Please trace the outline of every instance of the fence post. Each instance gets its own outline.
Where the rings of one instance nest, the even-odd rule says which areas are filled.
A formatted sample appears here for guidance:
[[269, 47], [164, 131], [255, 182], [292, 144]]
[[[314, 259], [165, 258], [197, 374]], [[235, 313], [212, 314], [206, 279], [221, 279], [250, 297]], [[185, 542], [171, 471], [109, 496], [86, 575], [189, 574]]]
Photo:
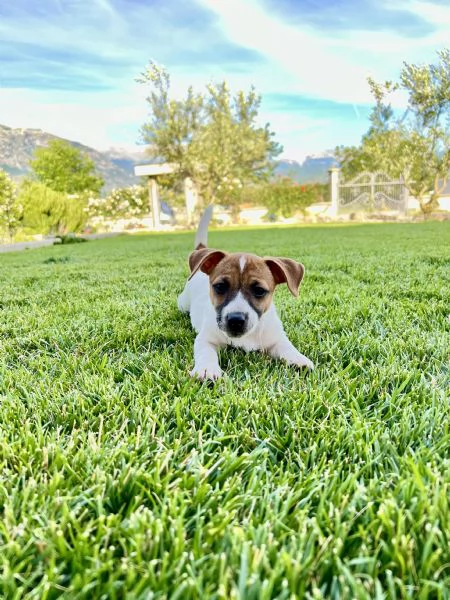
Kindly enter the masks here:
[[158, 189], [157, 183], [155, 177], [149, 177], [148, 180], [151, 209], [152, 214], [153, 226], [157, 230], [160, 226], [160, 205]]
[[405, 184], [403, 176], [402, 177], [401, 175], [400, 180], [402, 182], [403, 188], [404, 209], [404, 214], [406, 217], [408, 213], [409, 195], [409, 191]]
[[338, 214], [339, 187], [340, 168], [335, 167], [329, 168], [329, 176], [330, 196], [331, 202], [330, 215], [336, 217]]

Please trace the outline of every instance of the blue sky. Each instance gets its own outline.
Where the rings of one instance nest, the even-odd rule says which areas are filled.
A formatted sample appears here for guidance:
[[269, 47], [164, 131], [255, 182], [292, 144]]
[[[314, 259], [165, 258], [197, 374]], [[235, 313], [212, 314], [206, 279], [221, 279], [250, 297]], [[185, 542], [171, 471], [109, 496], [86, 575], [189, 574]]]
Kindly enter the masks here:
[[35, 127], [102, 149], [112, 146], [132, 149], [139, 138], [139, 127], [146, 119], [145, 89], [134, 81], [150, 59], [166, 66], [171, 73], [174, 95], [180, 95], [191, 82], [199, 90], [209, 81], [226, 79], [233, 89], [247, 89], [252, 83], [263, 96], [261, 123], [269, 122], [284, 147], [284, 158], [302, 160], [307, 154], [318, 153], [341, 144], [356, 144], [368, 125], [370, 98], [366, 79], [369, 74], [379, 80], [396, 78], [403, 61], [420, 63], [434, 61], [436, 51], [450, 45], [450, 0], [26, 0], [0, 0], [0, 123], [14, 127]]

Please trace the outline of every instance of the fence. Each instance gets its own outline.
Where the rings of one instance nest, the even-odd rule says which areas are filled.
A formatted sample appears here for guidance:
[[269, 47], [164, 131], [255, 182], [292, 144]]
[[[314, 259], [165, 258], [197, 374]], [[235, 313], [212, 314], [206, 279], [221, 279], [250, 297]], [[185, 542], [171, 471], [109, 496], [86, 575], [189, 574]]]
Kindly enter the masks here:
[[387, 212], [405, 215], [408, 207], [408, 192], [403, 180], [394, 180], [384, 173], [372, 173], [366, 172], [362, 173], [350, 181], [343, 180], [339, 169], [333, 167], [330, 171], [330, 183], [333, 212], [337, 215], [347, 214], [354, 212]]

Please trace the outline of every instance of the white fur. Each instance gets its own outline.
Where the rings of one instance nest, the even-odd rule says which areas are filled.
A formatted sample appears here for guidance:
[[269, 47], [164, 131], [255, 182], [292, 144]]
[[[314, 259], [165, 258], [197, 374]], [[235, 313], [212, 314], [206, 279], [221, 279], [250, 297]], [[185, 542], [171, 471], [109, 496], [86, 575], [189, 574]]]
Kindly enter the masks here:
[[239, 260], [240, 270], [242, 274], [243, 272], [246, 264], [246, 260], [247, 260], [245, 255], [242, 255]]
[[[186, 284], [184, 290], [178, 299], [178, 306], [181, 311], [190, 313], [191, 323], [197, 334], [194, 346], [194, 353], [195, 365], [190, 375], [205, 379], [210, 379], [214, 380], [220, 377], [222, 373], [219, 365], [217, 351], [221, 347], [232, 345], [242, 348], [247, 351], [259, 350], [266, 351], [274, 358], [282, 359], [290, 364], [313, 369], [313, 363], [296, 349], [289, 340], [286, 335], [273, 303], [265, 313], [259, 318], [240, 293], [226, 308], [228, 312], [240, 311], [249, 313], [249, 319], [255, 319], [247, 334], [237, 338], [231, 338], [219, 328], [216, 318], [216, 312], [211, 302], [209, 290], [209, 277], [201, 272], [197, 272]], [[249, 309], [254, 313], [252, 316]]]
[[244, 297], [241, 292], [239, 292], [234, 299], [226, 305], [222, 312], [222, 321], [225, 325], [227, 315], [234, 312], [244, 313], [248, 318], [247, 325], [247, 334], [249, 334], [258, 323], [258, 315], [251, 305], [247, 301]]
[[195, 249], [201, 244], [206, 247], [208, 238], [208, 226], [213, 214], [213, 205], [209, 205], [205, 210], [200, 220], [197, 230], [195, 241]]

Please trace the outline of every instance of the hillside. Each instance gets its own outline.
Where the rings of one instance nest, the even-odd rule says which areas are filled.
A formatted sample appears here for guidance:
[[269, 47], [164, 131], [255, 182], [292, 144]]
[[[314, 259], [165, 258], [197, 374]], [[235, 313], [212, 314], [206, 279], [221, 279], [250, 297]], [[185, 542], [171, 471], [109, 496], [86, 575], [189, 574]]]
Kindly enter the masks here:
[[274, 172], [280, 176], [287, 176], [301, 183], [326, 183], [328, 180], [328, 170], [337, 164], [331, 151], [318, 155], [307, 156], [303, 163], [291, 160], [280, 160]]
[[[47, 145], [52, 139], [62, 139], [38, 129], [14, 129], [0, 124], [0, 168], [8, 172], [14, 179], [19, 180], [30, 173], [29, 163], [36, 148]], [[146, 159], [144, 152], [131, 154], [121, 150], [114, 150], [102, 152], [74, 141], [66, 140], [72, 145], [86, 153], [94, 162], [98, 171], [105, 180], [105, 189], [109, 190], [115, 187], [125, 187], [135, 184], [137, 180], [133, 172], [133, 165]]]
[[[0, 124], [0, 168], [8, 172], [15, 180], [19, 180], [26, 176], [30, 173], [29, 163], [36, 148], [47, 145], [52, 140], [61, 138], [38, 129], [14, 129]], [[66, 140], [72, 145], [87, 153], [94, 162], [97, 169], [105, 181], [105, 191], [120, 187], [126, 187], [137, 183], [137, 179], [134, 175], [133, 166], [146, 161], [145, 151], [139, 152], [128, 152], [122, 149], [112, 148], [106, 151], [99, 151], [74, 141]], [[330, 152], [315, 156], [308, 156], [303, 163], [285, 159], [278, 161], [275, 171], [275, 175], [288, 176], [301, 183], [318, 182], [327, 182], [328, 170], [335, 162]]]

